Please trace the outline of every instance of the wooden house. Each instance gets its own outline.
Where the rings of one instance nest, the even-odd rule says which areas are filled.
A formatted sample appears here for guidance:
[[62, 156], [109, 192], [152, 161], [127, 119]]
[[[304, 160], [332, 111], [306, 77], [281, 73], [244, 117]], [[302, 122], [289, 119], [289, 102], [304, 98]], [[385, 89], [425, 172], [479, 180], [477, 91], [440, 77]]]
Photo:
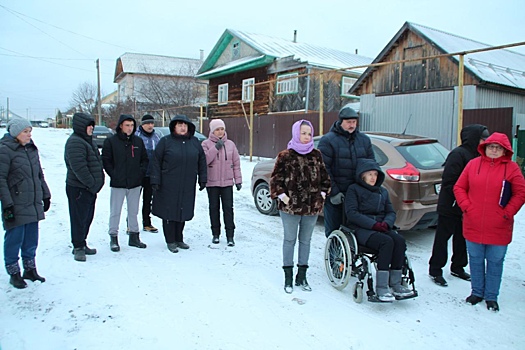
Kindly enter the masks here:
[[[437, 137], [448, 149], [457, 146], [458, 115], [459, 56], [424, 58], [433, 56], [491, 47], [492, 46], [442, 31], [413, 23], [406, 22], [374, 60], [373, 63], [389, 62], [422, 58], [418, 60], [367, 68], [349, 92], [360, 96], [361, 129], [366, 130], [407, 133]], [[480, 123], [488, 126], [491, 132], [498, 131], [513, 137], [515, 126], [520, 125], [525, 128], [525, 56], [508, 49], [501, 49], [464, 55], [463, 124]], [[497, 43], [501, 45], [510, 43]]]
[[198, 71], [197, 78], [209, 80], [207, 117], [211, 118], [228, 117], [242, 117], [249, 114], [251, 89], [254, 89], [254, 114], [261, 115], [281, 112], [302, 111], [306, 113], [319, 110], [320, 100], [319, 73], [323, 72], [324, 104], [323, 110], [327, 112], [338, 110], [344, 104], [358, 100], [356, 96], [349, 94], [349, 89], [364, 71], [364, 68], [342, 69], [365, 65], [371, 62], [371, 58], [341, 51], [298, 42], [294, 33], [294, 40], [289, 40], [244, 32], [230, 29], [226, 29]]

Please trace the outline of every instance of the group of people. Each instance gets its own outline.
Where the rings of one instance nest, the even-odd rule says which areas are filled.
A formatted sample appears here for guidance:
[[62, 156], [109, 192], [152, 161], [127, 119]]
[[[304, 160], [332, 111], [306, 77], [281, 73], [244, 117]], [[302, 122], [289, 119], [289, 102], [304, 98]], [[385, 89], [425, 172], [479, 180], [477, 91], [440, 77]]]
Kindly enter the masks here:
[[[288, 294], [293, 292], [293, 269], [295, 244], [298, 239], [298, 268], [295, 285], [311, 291], [306, 279], [311, 237], [318, 214], [323, 210], [326, 237], [343, 224], [354, 230], [358, 244], [377, 251], [376, 291], [378, 300], [384, 302], [411, 297], [415, 293], [401, 283], [406, 247], [405, 239], [393, 229], [396, 216], [386, 190], [380, 186], [386, 177], [375, 160], [370, 139], [358, 130], [359, 113], [346, 105], [339, 111], [339, 118], [321, 139], [317, 151], [313, 146], [313, 127], [309, 121], [301, 120], [292, 126], [292, 138], [286, 150], [279, 153], [271, 177], [271, 197], [279, 200], [278, 207], [283, 225], [283, 266], [285, 277], [284, 289]], [[519, 167], [512, 159], [513, 151], [507, 136], [497, 132], [490, 135], [485, 125], [473, 124], [464, 127], [461, 131], [462, 144], [450, 152], [444, 164], [442, 187], [438, 201], [438, 222], [429, 265], [429, 277], [439, 286], [448, 286], [442, 271], [448, 260], [447, 246], [449, 238], [453, 237], [451, 275], [471, 282], [471, 293], [465, 302], [475, 305], [485, 299], [488, 310], [499, 311], [498, 296], [501, 283], [504, 259], [508, 245], [512, 239], [514, 217], [525, 202], [525, 180]], [[464, 270], [470, 261], [470, 273]]]
[[[144, 231], [159, 232], [151, 223], [151, 213], [162, 219], [164, 237], [169, 251], [175, 253], [180, 249], [188, 249], [189, 245], [184, 242], [183, 230], [186, 222], [193, 218], [197, 183], [201, 191], [207, 188], [210, 205], [209, 210], [213, 244], [219, 244], [221, 232], [220, 212], [222, 203], [227, 242], [230, 247], [234, 247], [233, 185], [239, 191], [242, 186], [242, 179], [239, 154], [233, 141], [228, 140], [223, 120], [216, 119], [211, 122], [209, 138], [201, 144], [194, 135], [196, 126], [184, 115], [176, 115], [169, 123], [170, 134], [161, 138], [154, 130], [154, 117], [148, 114], [142, 117], [140, 127], [132, 115], [121, 115], [117, 124], [115, 135], [105, 140], [101, 154], [93, 140], [94, 118], [88, 113], [75, 113], [72, 122], [73, 132], [66, 142], [64, 156], [67, 171], [66, 180], [66, 192], [68, 199], [73, 260], [84, 262], [87, 255], [95, 255], [98, 250], [87, 246], [87, 239], [94, 216], [97, 195], [104, 186], [105, 172], [110, 178], [110, 204], [109, 223], [110, 249], [114, 252], [120, 251], [118, 236], [122, 207], [125, 198], [127, 206], [127, 223], [128, 245], [142, 249], [148, 247], [140, 239], [138, 216], [141, 193], [142, 197], [142, 224]], [[35, 259], [38, 242], [38, 221], [42, 220], [51, 203], [51, 195], [43, 174], [37, 148], [31, 138], [32, 125], [25, 119], [12, 119], [7, 126], [7, 132], [0, 141], [0, 198], [2, 206], [2, 219], [6, 233], [4, 239], [4, 252], [5, 266], [13, 286], [20, 289], [27, 287], [26, 279], [45, 282], [36, 269]], [[23, 275], [19, 267], [20, 252], [24, 269]]]
[[[128, 246], [146, 248], [139, 235], [138, 213], [142, 193], [142, 225], [144, 231], [159, 232], [151, 223], [151, 214], [162, 219], [162, 228], [168, 250], [173, 253], [189, 248], [183, 233], [185, 223], [193, 218], [197, 183], [199, 191], [207, 190], [213, 244], [220, 244], [221, 228], [220, 212], [222, 207], [227, 246], [234, 246], [233, 186], [240, 191], [242, 182], [239, 153], [234, 143], [227, 136], [225, 123], [219, 119], [211, 120], [208, 139], [201, 143], [194, 137], [195, 126], [185, 115], [176, 115], [169, 123], [170, 134], [162, 138], [154, 131], [154, 117], [148, 114], [142, 117], [140, 127], [132, 115], [120, 115], [115, 135], [105, 140], [101, 155], [92, 138], [95, 121], [90, 114], [76, 113], [73, 117], [73, 132], [66, 143], [64, 158], [67, 169], [66, 186], [70, 216], [72, 251], [75, 261], [86, 261], [86, 255], [96, 255], [96, 249], [88, 247], [86, 241], [94, 215], [97, 195], [104, 185], [105, 173], [110, 177], [110, 209], [109, 222], [110, 250], [120, 252], [118, 239], [119, 225], [123, 203], [126, 198]], [[313, 145], [314, 128], [309, 120], [300, 120], [292, 125], [292, 136], [287, 148], [279, 153], [271, 176], [270, 187], [271, 196], [276, 199], [283, 226], [283, 264], [285, 293], [292, 293], [295, 244], [299, 242], [295, 286], [311, 292], [306, 276], [312, 234], [319, 214], [323, 211], [326, 237], [343, 224], [354, 230], [358, 243], [377, 252], [376, 290], [379, 301], [386, 302], [410, 297], [413, 291], [401, 284], [406, 248], [405, 239], [394, 229], [396, 215], [386, 190], [381, 186], [386, 176], [375, 160], [370, 138], [358, 129], [359, 113], [345, 105], [327, 134], [320, 139], [318, 150]], [[512, 239], [514, 217], [525, 202], [525, 180], [518, 165], [512, 161], [512, 148], [506, 135], [496, 132], [491, 135], [485, 125], [473, 124], [461, 129], [462, 144], [450, 152], [445, 162], [438, 208], [439, 217], [429, 265], [429, 275], [437, 285], [448, 286], [442, 271], [448, 260], [447, 241], [453, 236], [451, 275], [471, 282], [471, 294], [465, 301], [473, 305], [485, 300], [488, 310], [499, 311], [498, 298], [507, 246]], [[26, 288], [26, 280], [45, 282], [36, 269], [35, 258], [38, 241], [38, 223], [50, 207], [51, 195], [43, 174], [37, 149], [32, 140], [30, 122], [14, 118], [7, 126], [7, 132], [0, 141], [0, 196], [5, 233], [4, 244], [5, 265], [13, 287]], [[22, 275], [19, 265], [20, 251], [24, 270]], [[470, 265], [470, 275], [464, 268]]]

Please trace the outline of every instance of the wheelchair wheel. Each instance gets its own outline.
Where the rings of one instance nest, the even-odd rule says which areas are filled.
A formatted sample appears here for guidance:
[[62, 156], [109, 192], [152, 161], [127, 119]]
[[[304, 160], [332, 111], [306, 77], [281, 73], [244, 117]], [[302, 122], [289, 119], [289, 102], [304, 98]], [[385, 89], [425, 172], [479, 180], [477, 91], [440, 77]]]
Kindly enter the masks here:
[[353, 287], [352, 296], [353, 296], [353, 300], [357, 303], [361, 303], [363, 300], [363, 283], [361, 282], [356, 282]]
[[329, 280], [333, 287], [339, 290], [344, 289], [348, 284], [352, 266], [352, 255], [347, 237], [341, 230], [334, 230], [328, 237], [325, 248], [325, 266]]

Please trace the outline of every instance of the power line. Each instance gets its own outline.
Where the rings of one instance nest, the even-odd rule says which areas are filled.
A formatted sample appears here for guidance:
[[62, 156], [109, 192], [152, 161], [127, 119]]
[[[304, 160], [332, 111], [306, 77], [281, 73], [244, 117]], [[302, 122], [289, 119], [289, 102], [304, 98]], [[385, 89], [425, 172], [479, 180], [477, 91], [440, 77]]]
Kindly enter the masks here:
[[[97, 39], [65, 29], [49, 23], [40, 20], [27, 15], [23, 14], [19, 12], [8, 8], [2, 5], [0, 5], [0, 7], [9, 12], [13, 15], [16, 16], [22, 20], [23, 20], [23, 19], [16, 15], [18, 15], [26, 17], [41, 23], [55, 28], [69, 33], [75, 35], [94, 41], [106, 44], [112, 46], [139, 53], [144, 53], [144, 52], [130, 48], [111, 43]], [[33, 26], [33, 25], [28, 22], [24, 20], [25, 22]]]

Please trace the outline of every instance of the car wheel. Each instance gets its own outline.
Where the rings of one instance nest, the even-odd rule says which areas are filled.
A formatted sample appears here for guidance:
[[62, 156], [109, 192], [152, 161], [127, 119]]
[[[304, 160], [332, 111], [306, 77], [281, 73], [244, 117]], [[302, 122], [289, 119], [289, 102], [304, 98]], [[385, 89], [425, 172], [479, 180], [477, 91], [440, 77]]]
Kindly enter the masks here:
[[277, 202], [270, 197], [270, 192], [268, 184], [263, 182], [256, 186], [254, 193], [254, 202], [256, 207], [262, 214], [269, 215], [276, 215], [278, 212], [277, 206]]

